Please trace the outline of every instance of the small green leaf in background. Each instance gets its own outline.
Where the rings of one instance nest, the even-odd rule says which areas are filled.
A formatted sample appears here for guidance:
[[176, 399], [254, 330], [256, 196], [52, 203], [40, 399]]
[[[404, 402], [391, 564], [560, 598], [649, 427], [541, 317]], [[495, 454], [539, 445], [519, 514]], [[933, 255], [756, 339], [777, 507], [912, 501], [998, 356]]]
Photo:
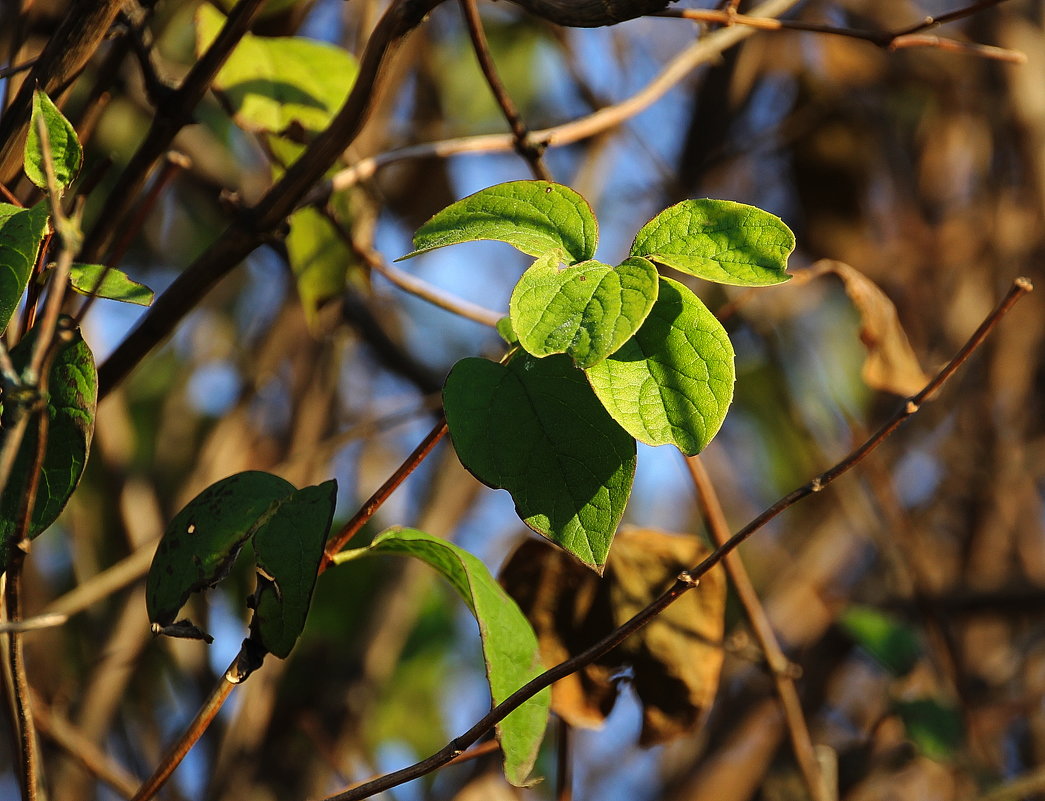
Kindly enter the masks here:
[[675, 281], [662, 277], [659, 296], [643, 325], [634, 336], [612, 356], [586, 371], [591, 386], [611, 416], [636, 439], [650, 445], [672, 444], [688, 455], [699, 453], [719, 430], [732, 399], [734, 383], [734, 350], [722, 325], [689, 289]]
[[428, 220], [415, 234], [413, 251], [398, 260], [403, 260], [431, 250], [459, 243], [480, 240], [495, 240], [505, 242], [535, 258], [558, 248], [565, 252], [564, 262], [575, 263], [591, 259], [594, 255], [598, 239], [597, 223], [591, 208], [581, 196], [566, 186], [544, 181], [515, 181], [489, 187], [448, 206]]
[[683, 201], [658, 214], [637, 233], [630, 254], [644, 257], [677, 270], [719, 283], [743, 286], [765, 286], [782, 283], [791, 277], [786, 271], [788, 257], [795, 247], [795, 236], [779, 218], [755, 207], [729, 201], [705, 199]]
[[869, 607], [856, 605], [848, 607], [839, 619], [839, 624], [844, 631], [875, 659], [894, 675], [899, 677], [907, 674], [915, 667], [923, 652], [921, 640], [916, 630], [891, 616]]
[[70, 285], [77, 293], [144, 306], [151, 305], [155, 293], [148, 287], [131, 279], [121, 270], [107, 267], [103, 265], [74, 263], [70, 272]]
[[297, 491], [281, 503], [274, 513], [254, 534], [253, 545], [258, 573], [258, 586], [254, 600], [254, 613], [251, 624], [252, 637], [267, 651], [280, 658], [287, 658], [305, 624], [335, 507], [337, 484], [331, 480], [320, 485], [307, 487]]
[[31, 119], [24, 154], [24, 169], [31, 182], [43, 189], [47, 189], [47, 180], [44, 165], [43, 149], [38, 129], [38, 120], [42, 119], [48, 134], [51, 159], [56, 181], [59, 187], [64, 189], [77, 177], [82, 161], [82, 150], [73, 127], [44, 92], [37, 89], [34, 93]]
[[658, 293], [658, 274], [654, 265], [645, 259], [634, 257], [614, 268], [596, 261], [586, 261], [562, 270], [556, 252], [541, 257], [524, 273], [513, 292], [510, 302], [511, 321], [521, 344], [530, 354], [540, 357], [566, 352], [580, 368], [591, 367], [613, 353], [637, 331], [651, 310]]
[[940, 761], [952, 759], [964, 740], [964, 726], [960, 710], [950, 703], [944, 703], [937, 699], [928, 697], [910, 700], [896, 701], [894, 705], [904, 724], [909, 738], [926, 757]]
[[314, 327], [318, 319], [318, 310], [323, 303], [344, 293], [348, 268], [354, 257], [342, 238], [338, 236], [331, 223], [316, 209], [307, 207], [295, 212], [289, 219], [290, 230], [285, 240], [291, 267], [294, 274], [298, 291], [309, 327]]
[[29, 281], [39, 250], [41, 242], [47, 230], [48, 213], [45, 202], [27, 209], [0, 202], [0, 334], [5, 330]]
[[[536, 635], [517, 605], [503, 590], [479, 559], [451, 543], [413, 529], [391, 529], [377, 536], [367, 550], [374, 553], [395, 553], [419, 558], [441, 572], [460, 595], [473, 613], [478, 623], [493, 703], [497, 704], [542, 672]], [[547, 723], [550, 693], [544, 690], [517, 708], [496, 726], [504, 758], [505, 775], [513, 785], [524, 786], [536, 759]]]
[[277, 476], [259, 471], [246, 471], [222, 479], [201, 492], [176, 515], [168, 526], [159, 544], [148, 574], [146, 588], [147, 609], [150, 621], [162, 627], [170, 625], [191, 593], [211, 588], [228, 573], [243, 545], [296, 490], [292, 484]]
[[[355, 59], [345, 50], [329, 44], [300, 37], [262, 37], [248, 33], [240, 41], [216, 77], [214, 87], [224, 93], [232, 109], [237, 123], [246, 130], [279, 133], [295, 122], [313, 133], [325, 128], [342, 104], [351, 88], [358, 70]], [[225, 16], [208, 5], [201, 5], [197, 12], [197, 53], [202, 54], [217, 36], [225, 22]]]
[[[30, 539], [38, 536], [57, 519], [78, 484], [86, 463], [93, 435], [97, 397], [97, 375], [93, 355], [77, 329], [63, 333], [72, 339], [59, 345], [50, 369], [46, 410], [49, 417], [46, 448], [29, 530]], [[17, 518], [36, 453], [39, 433], [35, 418], [30, 420], [23, 437], [8, 483], [0, 497], [0, 572], [5, 571], [12, 538], [16, 535]], [[37, 334], [34, 327], [10, 353], [16, 371], [21, 372], [28, 364]], [[3, 424], [0, 428], [0, 446], [11, 429], [11, 416], [17, 412], [13, 402], [4, 407]]]
[[511, 492], [519, 516], [526, 524], [601, 574], [615, 533], [630, 494], [636, 462], [636, 442], [604, 411], [581, 372], [563, 355], [537, 359], [521, 352], [506, 365], [475, 357], [458, 361], [447, 378], [443, 392], [445, 413], [454, 446], [462, 464], [481, 481], [494, 488], [503, 488]]

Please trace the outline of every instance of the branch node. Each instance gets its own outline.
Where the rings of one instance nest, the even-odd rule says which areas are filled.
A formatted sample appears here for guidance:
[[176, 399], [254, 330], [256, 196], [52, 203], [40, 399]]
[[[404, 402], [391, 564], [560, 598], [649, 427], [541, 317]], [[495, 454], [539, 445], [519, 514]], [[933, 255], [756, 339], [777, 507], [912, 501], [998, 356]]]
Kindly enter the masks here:
[[819, 476], [813, 479], [810, 483], [810, 488], [811, 492], [816, 493], [820, 492], [824, 487], [823, 482]]
[[915, 414], [919, 409], [919, 404], [912, 400], [908, 400], [905, 406], [905, 413], [909, 415]]
[[688, 589], [696, 588], [700, 582], [700, 580], [692, 576], [689, 571], [683, 571], [677, 575], [677, 581]]
[[1018, 288], [1026, 292], [1030, 292], [1034, 289], [1032, 281], [1029, 277], [1021, 276], [1014, 279], [1014, 285]]

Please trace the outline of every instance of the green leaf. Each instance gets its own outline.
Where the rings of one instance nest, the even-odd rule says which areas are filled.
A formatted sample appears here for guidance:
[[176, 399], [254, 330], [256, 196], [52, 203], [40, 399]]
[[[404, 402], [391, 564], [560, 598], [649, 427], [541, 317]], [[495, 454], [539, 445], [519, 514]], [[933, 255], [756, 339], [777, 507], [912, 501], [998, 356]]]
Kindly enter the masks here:
[[519, 516], [528, 526], [559, 545], [600, 574], [632, 488], [636, 459], [636, 443], [603, 409], [582, 375], [564, 355], [538, 359], [519, 353], [507, 366], [474, 357], [458, 361], [447, 378], [443, 394], [446, 417], [457, 454], [466, 468], [485, 484], [510, 491]]
[[[49, 416], [46, 448], [29, 530], [30, 539], [38, 536], [57, 519], [78, 484], [86, 463], [93, 435], [97, 397], [97, 375], [93, 355], [77, 329], [60, 333], [71, 338], [59, 345], [50, 368], [46, 411]], [[39, 433], [35, 416], [27, 426], [7, 485], [0, 497], [0, 569], [5, 569], [12, 539], [16, 534], [17, 518], [35, 458]], [[16, 371], [22, 372], [29, 362], [37, 333], [34, 327], [10, 353]], [[11, 430], [14, 415], [22, 411], [10, 400], [5, 404], [3, 424], [0, 428], [0, 447]]]
[[355, 259], [342, 238], [338, 236], [332, 225], [320, 212], [313, 208], [303, 208], [289, 217], [290, 231], [285, 239], [290, 263], [307, 321], [313, 327], [318, 321], [318, 310], [323, 303], [344, 293], [349, 264]]
[[586, 371], [591, 386], [611, 416], [636, 439], [651, 445], [673, 444], [688, 456], [699, 453], [717, 433], [732, 399], [734, 380], [734, 352], [724, 328], [691, 291], [677, 282], [662, 277], [659, 297], [639, 331], [613, 355]]
[[0, 203], [0, 334], [5, 330], [29, 281], [39, 250], [41, 242], [47, 230], [48, 213], [44, 202], [25, 210], [10, 204]]
[[594, 261], [588, 261], [563, 269], [559, 268], [558, 253], [552, 252], [538, 259], [522, 276], [511, 296], [510, 309], [512, 324], [524, 349], [538, 357], [561, 353], [569, 355], [580, 368], [591, 367], [613, 353], [637, 331], [650, 311], [658, 294], [658, 274], [654, 265], [644, 258], [630, 258], [616, 268]]
[[230, 476], [211, 485], [189, 502], [172, 520], [161, 539], [148, 574], [146, 588], [147, 609], [150, 621], [162, 627], [171, 625], [190, 594], [210, 588], [227, 575], [243, 545], [296, 490], [292, 484], [274, 475], [258, 471], [247, 471]]
[[922, 656], [922, 644], [917, 631], [892, 617], [869, 607], [855, 605], [850, 607], [839, 617], [839, 623], [843, 630], [888, 670], [896, 676], [903, 676], [910, 672]]
[[895, 702], [895, 707], [904, 724], [909, 738], [924, 755], [934, 760], [945, 761], [953, 757], [962, 744], [964, 727], [961, 712], [953, 705], [929, 697]]
[[121, 270], [107, 267], [103, 265], [74, 263], [70, 272], [70, 285], [77, 293], [144, 306], [151, 305], [155, 293], [148, 287], [131, 279]]
[[[343, 103], [354, 82], [358, 69], [354, 59], [347, 51], [329, 44], [300, 37], [262, 37], [248, 33], [240, 41], [216, 77], [214, 86], [223, 92], [239, 125], [246, 130], [279, 133], [295, 122], [308, 131], [317, 132], [325, 128]], [[224, 16], [209, 6], [201, 5], [197, 12], [197, 53], [201, 55], [217, 36], [225, 21]]]
[[[479, 559], [451, 543], [413, 529], [391, 529], [379, 535], [368, 548], [372, 553], [395, 553], [419, 558], [441, 572], [463, 599], [473, 613], [479, 626], [487, 674], [494, 703], [498, 704], [542, 671], [537, 640], [532, 628], [516, 604], [503, 590]], [[545, 689], [524, 703], [496, 726], [504, 758], [505, 775], [513, 785], [524, 786], [538, 753], [547, 722], [551, 694]]]
[[515, 181], [489, 187], [452, 204], [436, 214], [417, 231], [414, 237], [414, 250], [398, 260], [403, 260], [431, 250], [459, 243], [480, 240], [494, 240], [506, 242], [524, 253], [536, 257], [557, 249], [566, 252], [563, 260], [575, 263], [593, 258], [598, 239], [597, 223], [591, 208], [581, 196], [568, 187], [545, 181]]
[[254, 613], [251, 624], [252, 638], [267, 651], [280, 658], [287, 658], [305, 624], [335, 507], [337, 484], [331, 480], [320, 485], [303, 488], [284, 500], [254, 535], [253, 545], [258, 573], [258, 584], [254, 599]]
[[38, 120], [42, 119], [47, 132], [52, 165], [57, 185], [63, 189], [71, 184], [79, 172], [82, 160], [82, 150], [73, 127], [44, 92], [38, 89], [34, 92], [31, 119], [24, 154], [24, 169], [30, 180], [37, 186], [46, 190], [47, 184], [42, 144], [38, 129]]
[[658, 214], [637, 233], [630, 254], [644, 257], [677, 270], [719, 283], [743, 286], [764, 286], [782, 283], [791, 278], [786, 272], [788, 255], [795, 249], [795, 236], [778, 217], [755, 207], [729, 201], [705, 199], [683, 201]]

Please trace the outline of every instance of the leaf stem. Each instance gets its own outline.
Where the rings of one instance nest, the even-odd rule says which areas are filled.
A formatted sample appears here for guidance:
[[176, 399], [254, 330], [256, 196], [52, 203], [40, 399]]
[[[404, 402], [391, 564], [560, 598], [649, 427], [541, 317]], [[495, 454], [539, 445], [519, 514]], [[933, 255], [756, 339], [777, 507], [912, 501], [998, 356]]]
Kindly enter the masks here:
[[786, 509], [808, 496], [819, 491], [856, 465], [907, 419], [918, 411], [920, 404], [935, 392], [968, 358], [1018, 300], [1034, 288], [1028, 278], [1017, 278], [1008, 293], [946, 366], [916, 395], [911, 398], [870, 437], [841, 461], [806, 484], [786, 495], [760, 514], [692, 569], [681, 573], [671, 587], [632, 618], [584, 651], [551, 668], [526, 684], [492, 709], [467, 731], [427, 758], [354, 789], [327, 797], [324, 801], [359, 801], [437, 770], [489, 731], [509, 714], [546, 687], [584, 667], [614, 648], [648, 623], [686, 592], [698, 586], [700, 578], [715, 566], [744, 541]]

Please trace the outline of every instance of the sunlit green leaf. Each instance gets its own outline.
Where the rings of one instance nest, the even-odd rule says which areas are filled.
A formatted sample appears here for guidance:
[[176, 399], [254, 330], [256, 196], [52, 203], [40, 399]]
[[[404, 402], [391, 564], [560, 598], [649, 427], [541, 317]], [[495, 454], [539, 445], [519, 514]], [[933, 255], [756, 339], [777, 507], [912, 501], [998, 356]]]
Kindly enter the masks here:
[[586, 261], [562, 270], [556, 253], [550, 253], [538, 259], [523, 275], [511, 296], [510, 309], [512, 323], [522, 345], [531, 354], [541, 357], [564, 352], [581, 368], [595, 365], [614, 352], [637, 331], [652, 307], [658, 293], [658, 273], [653, 264], [642, 258], [630, 258], [616, 268], [594, 261]]
[[[248, 33], [240, 41], [216, 77], [214, 86], [224, 93], [239, 125], [247, 130], [280, 133], [294, 122], [309, 131], [319, 131], [326, 127], [347, 96], [357, 73], [357, 63], [347, 51], [326, 43], [300, 37], [262, 37]], [[197, 11], [197, 52], [202, 53], [217, 36], [225, 20], [224, 15], [204, 3]]]
[[313, 327], [317, 321], [318, 310], [323, 303], [344, 293], [348, 268], [353, 259], [352, 254], [342, 238], [338, 236], [332, 225], [320, 212], [313, 208], [302, 208], [289, 218], [290, 229], [285, 241], [290, 262], [307, 321]]
[[566, 186], [544, 181], [515, 181], [489, 187], [452, 204], [436, 214], [417, 231], [414, 237], [415, 250], [400, 259], [406, 259], [431, 250], [459, 243], [480, 240], [494, 240], [506, 242], [524, 253], [537, 257], [556, 249], [564, 250], [563, 261], [574, 263], [593, 258], [598, 239], [597, 223], [591, 209], [581, 196]]
[[74, 263], [70, 272], [70, 286], [79, 293], [148, 307], [152, 303], [155, 293], [148, 287], [131, 279], [121, 269], [109, 268], [103, 265]]
[[146, 586], [147, 609], [150, 621], [162, 627], [172, 624], [190, 594], [210, 588], [224, 577], [231, 568], [242, 546], [296, 490], [292, 484], [274, 475], [258, 471], [247, 471], [230, 476], [211, 485], [189, 502], [170, 522], [159, 544], [148, 574]]
[[38, 121], [42, 119], [47, 132], [52, 167], [57, 185], [64, 190], [76, 177], [82, 163], [82, 150], [73, 127], [44, 92], [37, 89], [34, 93], [31, 119], [24, 154], [24, 169], [30, 180], [38, 187], [47, 189], [47, 181], [44, 163], [44, 151], [38, 128]]
[[527, 525], [576, 556], [582, 562], [601, 574], [612, 540], [630, 494], [636, 460], [636, 442], [605, 412], [579, 370], [563, 355], [538, 359], [519, 353], [507, 366], [474, 357], [459, 361], [450, 372], [444, 388], [444, 407], [453, 443], [463, 465], [485, 484], [510, 491], [518, 514]]
[[267, 651], [282, 659], [288, 656], [305, 624], [326, 539], [334, 512], [337, 486], [336, 481], [330, 480], [320, 485], [303, 488], [281, 502], [277, 509], [257, 530], [252, 540], [258, 575], [258, 587], [254, 597], [254, 613], [251, 625], [252, 637]]
[[734, 382], [734, 350], [722, 325], [689, 289], [670, 279], [662, 278], [659, 297], [639, 331], [613, 355], [586, 371], [595, 393], [613, 418], [638, 440], [651, 445], [673, 444], [687, 455], [699, 453], [719, 430], [732, 399]]
[[[488, 678], [494, 703], [499, 703], [542, 671], [537, 641], [533, 629], [516, 604], [503, 590], [479, 559], [446, 541], [412, 529], [391, 529], [378, 536], [368, 548], [373, 553], [395, 553], [419, 558], [441, 572], [469, 606], [478, 623]], [[497, 728], [504, 759], [505, 774], [510, 782], [518, 786], [525, 784], [535, 761], [547, 723], [550, 694], [546, 689], [527, 701], [498, 724]]]
[[47, 228], [48, 215], [45, 202], [28, 209], [0, 202], [0, 334], [5, 330], [26, 288], [38, 255], [40, 245]]
[[[50, 369], [46, 410], [49, 417], [45, 452], [29, 529], [29, 537], [35, 538], [56, 520], [76, 488], [85, 467], [93, 435], [98, 385], [93, 355], [77, 330], [60, 332], [60, 336], [69, 338], [59, 344]], [[5, 570], [11, 541], [16, 534], [17, 520], [37, 449], [39, 430], [35, 416], [27, 426], [7, 485], [0, 497], [0, 567]], [[29, 362], [37, 334], [35, 327], [10, 353], [16, 371], [22, 371]], [[3, 424], [0, 428], [0, 446], [10, 434], [13, 416], [22, 412], [12, 400], [5, 400]]]
[[911, 671], [922, 655], [922, 644], [917, 631], [892, 617], [872, 608], [854, 605], [849, 607], [839, 618], [840, 627], [894, 675], [901, 676]]
[[724, 284], [747, 286], [763, 286], [781, 283], [790, 279], [786, 271], [788, 257], [795, 247], [795, 236], [779, 218], [755, 207], [729, 201], [705, 199], [683, 201], [658, 214], [637, 233], [630, 253], [702, 278]]

